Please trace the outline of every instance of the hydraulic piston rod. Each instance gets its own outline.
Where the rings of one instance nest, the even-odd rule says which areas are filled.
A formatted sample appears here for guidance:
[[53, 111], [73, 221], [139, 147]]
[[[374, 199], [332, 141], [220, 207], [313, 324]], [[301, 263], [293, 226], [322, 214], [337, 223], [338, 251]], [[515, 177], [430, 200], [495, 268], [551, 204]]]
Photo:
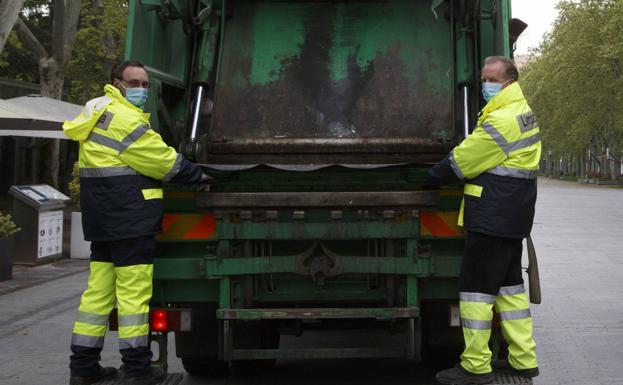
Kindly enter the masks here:
[[199, 123], [201, 107], [203, 101], [205, 90], [204, 85], [197, 85], [194, 101], [193, 111], [192, 118], [191, 127], [189, 135], [189, 143], [194, 143], [197, 137], [197, 134]]
[[463, 100], [464, 118], [463, 116], [464, 124], [464, 137], [467, 138], [469, 134], [470, 123], [469, 122], [469, 89], [467, 85], [463, 87]]

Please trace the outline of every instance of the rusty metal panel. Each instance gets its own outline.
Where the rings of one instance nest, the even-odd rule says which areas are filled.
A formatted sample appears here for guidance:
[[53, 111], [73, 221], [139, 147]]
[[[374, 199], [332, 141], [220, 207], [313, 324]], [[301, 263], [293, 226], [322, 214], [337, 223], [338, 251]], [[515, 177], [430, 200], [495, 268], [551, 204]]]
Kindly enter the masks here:
[[439, 204], [439, 194], [435, 191], [395, 191], [393, 192], [307, 192], [303, 193], [297, 192], [263, 193], [198, 193], [196, 200], [197, 207], [205, 207], [216, 208], [227, 207], [231, 208], [238, 207], [345, 207], [398, 206], [434, 206]]
[[204, 147], [210, 154], [231, 153], [388, 153], [445, 152], [448, 145], [454, 143], [455, 133], [453, 114], [453, 48], [450, 22], [442, 17], [436, 20], [430, 11], [430, 2], [424, 1], [390, 0], [386, 1], [334, 2], [259, 2], [235, 1], [229, 2], [215, 96], [213, 116]]

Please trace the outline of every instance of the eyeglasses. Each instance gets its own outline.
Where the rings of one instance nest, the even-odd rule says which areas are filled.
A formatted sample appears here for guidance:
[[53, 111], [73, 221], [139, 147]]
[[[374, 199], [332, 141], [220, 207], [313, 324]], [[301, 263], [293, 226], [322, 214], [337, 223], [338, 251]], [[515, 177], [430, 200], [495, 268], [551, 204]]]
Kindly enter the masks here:
[[129, 87], [127, 88], [140, 88], [138, 87], [145, 88], [149, 88], [150, 83], [147, 81], [142, 81], [134, 79], [130, 80], [121, 80], [121, 81], [126, 83]]

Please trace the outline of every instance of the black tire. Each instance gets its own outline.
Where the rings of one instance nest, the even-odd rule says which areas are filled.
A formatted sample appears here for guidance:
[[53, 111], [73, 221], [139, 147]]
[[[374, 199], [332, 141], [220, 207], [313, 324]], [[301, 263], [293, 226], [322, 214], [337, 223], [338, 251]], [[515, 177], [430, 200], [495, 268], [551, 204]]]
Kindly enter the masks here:
[[422, 329], [422, 360], [436, 370], [451, 367], [457, 363], [463, 350], [464, 341], [461, 327], [451, 327], [448, 322], [449, 316], [448, 309], [452, 301], [437, 300], [439, 301], [423, 301], [421, 305]]
[[227, 362], [222, 361], [212, 356], [194, 356], [190, 357], [181, 357], [182, 363], [184, 368], [191, 376], [204, 378], [207, 377], [216, 377], [224, 375], [228, 372], [228, 367]]
[[[234, 345], [237, 348], [262, 349], [276, 349], [279, 347], [280, 337], [279, 331], [273, 325], [267, 321], [261, 321], [259, 322], [254, 322], [238, 325], [234, 331]], [[271, 369], [276, 363], [276, 359], [269, 359], [267, 360], [236, 360], [231, 362], [231, 367], [234, 374], [238, 376], [248, 376], [257, 374]]]

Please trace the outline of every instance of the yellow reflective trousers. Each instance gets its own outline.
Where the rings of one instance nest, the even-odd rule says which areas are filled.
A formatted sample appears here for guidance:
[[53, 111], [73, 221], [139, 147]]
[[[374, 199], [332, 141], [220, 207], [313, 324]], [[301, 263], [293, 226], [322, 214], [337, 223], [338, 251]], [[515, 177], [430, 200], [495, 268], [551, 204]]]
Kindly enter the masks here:
[[536, 346], [532, 334], [532, 323], [527, 295], [523, 283], [521, 267], [522, 239], [506, 239], [478, 233], [467, 232], [465, 250], [459, 281], [460, 299], [459, 308], [465, 344], [465, 349], [461, 357], [461, 364], [464, 369], [475, 374], [483, 374], [492, 372], [491, 363], [492, 354], [489, 347], [494, 307], [500, 318], [500, 324], [504, 338], [509, 346], [509, 361], [511, 366], [517, 370], [537, 368]]
[[144, 373], [149, 367], [152, 355], [149, 345], [149, 304], [152, 294], [154, 240], [152, 236], [112, 242], [93, 242], [91, 248], [90, 274], [86, 291], [83, 293], [73, 330], [71, 347], [73, 353], [70, 364], [73, 376], [91, 376], [98, 368], [98, 363], [108, 325], [108, 320], [111, 312], [116, 304], [118, 309], [119, 347], [122, 357], [126, 374], [132, 373], [137, 374]]

